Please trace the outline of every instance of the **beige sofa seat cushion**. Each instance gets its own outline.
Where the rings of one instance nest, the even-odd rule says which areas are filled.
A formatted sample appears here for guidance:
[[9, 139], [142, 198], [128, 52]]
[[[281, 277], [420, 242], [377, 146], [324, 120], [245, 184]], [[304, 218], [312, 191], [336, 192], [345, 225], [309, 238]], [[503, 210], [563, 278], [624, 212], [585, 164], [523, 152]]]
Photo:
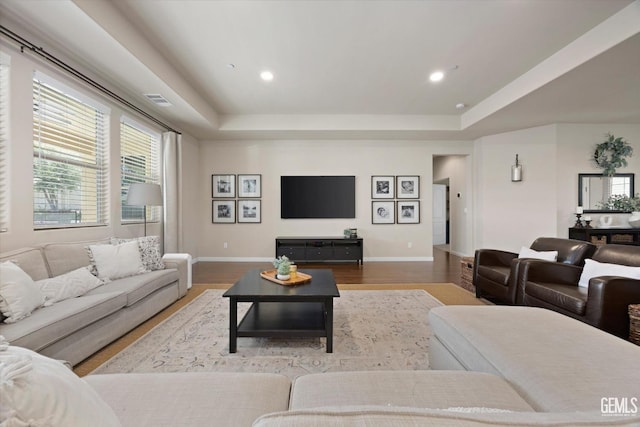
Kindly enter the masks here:
[[0, 254], [0, 262], [9, 261], [13, 261], [35, 281], [49, 278], [49, 272], [42, 252], [40, 248], [25, 248]]
[[129, 307], [158, 290], [170, 284], [178, 281], [178, 273], [176, 269], [166, 269], [164, 270], [158, 270], [150, 272], [115, 280], [89, 291], [86, 295], [98, 295], [103, 293], [116, 292], [121, 292], [125, 294], [127, 299], [126, 306]]
[[0, 324], [0, 333], [10, 344], [38, 351], [59, 340], [123, 308], [126, 303], [126, 295], [121, 292], [111, 292], [98, 295], [84, 296], [61, 301], [51, 306], [37, 309], [28, 317], [12, 324]]
[[497, 374], [507, 380], [518, 393], [538, 411], [554, 412], [571, 411], [600, 411], [602, 397], [637, 397], [640, 383], [640, 369], [636, 369], [640, 358], [640, 347], [564, 315], [543, 308], [502, 306], [447, 306], [430, 309], [429, 318], [434, 336], [458, 361], [467, 370]]
[[451, 407], [482, 407], [515, 411], [533, 411], [532, 407], [502, 378], [484, 373], [453, 371], [357, 371], [353, 372], [326, 373], [305, 375], [295, 379], [292, 388], [290, 406], [292, 410], [331, 406], [376, 405], [396, 407], [407, 407], [443, 409]]
[[99, 394], [115, 412], [123, 426], [141, 427], [210, 426], [250, 426], [256, 418], [267, 413], [287, 410], [291, 382], [287, 377], [275, 374], [203, 372], [197, 373], [128, 374], [90, 375], [84, 378]]
[[375, 426], [386, 427], [498, 427], [609, 427], [637, 427], [640, 422], [640, 417], [636, 416], [629, 417], [621, 416], [613, 417], [603, 416], [599, 413], [552, 413], [530, 412], [495, 413], [460, 413], [430, 409], [367, 407], [331, 407], [314, 410], [302, 410], [269, 414], [260, 417], [252, 426], [257, 427], [347, 427], [362, 426], [371, 427]]
[[56, 243], [48, 244], [43, 246], [43, 252], [51, 272], [52, 277], [67, 273], [82, 267], [88, 266], [90, 262], [89, 256], [86, 247], [90, 245], [105, 244], [110, 244], [110, 239], [102, 239], [102, 240], [62, 243]]

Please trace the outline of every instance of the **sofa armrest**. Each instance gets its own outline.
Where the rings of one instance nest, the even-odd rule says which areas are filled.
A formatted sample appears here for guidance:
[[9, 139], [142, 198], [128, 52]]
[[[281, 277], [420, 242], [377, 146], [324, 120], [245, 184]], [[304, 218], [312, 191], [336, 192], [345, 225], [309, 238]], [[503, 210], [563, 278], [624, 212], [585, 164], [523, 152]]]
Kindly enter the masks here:
[[162, 259], [166, 268], [174, 268], [178, 270], [179, 280], [179, 296], [182, 297], [186, 294], [188, 289], [192, 287], [192, 260], [191, 255], [184, 253], [166, 253]]
[[512, 260], [518, 257], [518, 254], [506, 251], [499, 250], [493, 249], [478, 249], [475, 253], [474, 266], [483, 265], [495, 265], [509, 267]]
[[629, 336], [629, 325], [628, 306], [631, 304], [636, 304], [640, 303], [640, 280], [615, 276], [602, 276], [593, 278], [589, 282], [588, 297], [586, 311], [586, 319], [590, 324], [625, 339]]

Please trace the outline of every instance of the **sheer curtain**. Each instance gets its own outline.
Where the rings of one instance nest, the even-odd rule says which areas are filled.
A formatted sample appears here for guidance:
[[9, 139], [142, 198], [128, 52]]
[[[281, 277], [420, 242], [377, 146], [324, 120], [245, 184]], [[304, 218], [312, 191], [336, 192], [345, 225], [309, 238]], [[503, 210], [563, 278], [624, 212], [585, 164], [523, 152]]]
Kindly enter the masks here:
[[163, 176], [163, 197], [164, 201], [163, 206], [164, 219], [163, 230], [164, 253], [175, 253], [182, 252], [183, 248], [182, 215], [181, 176], [182, 136], [174, 132], [165, 132], [162, 134]]

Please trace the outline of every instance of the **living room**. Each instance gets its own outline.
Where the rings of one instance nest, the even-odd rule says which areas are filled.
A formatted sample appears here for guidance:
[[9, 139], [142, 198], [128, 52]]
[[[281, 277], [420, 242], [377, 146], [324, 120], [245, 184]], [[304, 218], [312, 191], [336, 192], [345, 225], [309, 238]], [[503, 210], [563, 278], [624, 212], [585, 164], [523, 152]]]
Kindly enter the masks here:
[[[626, 138], [637, 153], [640, 149], [640, 125], [635, 124], [626, 100], [622, 104], [628, 111], [619, 120], [601, 119], [596, 115], [588, 121], [577, 117], [575, 121], [535, 118], [538, 125], [514, 130], [512, 124], [472, 139], [420, 137], [402, 138], [401, 135], [425, 125], [406, 124], [395, 138], [385, 138], [391, 129], [402, 129], [401, 117], [389, 126], [377, 124], [381, 132], [357, 130], [373, 128], [365, 116], [363, 124], [317, 123], [315, 129], [334, 124], [324, 132], [307, 132], [303, 121], [287, 132], [274, 133], [291, 125], [282, 121], [296, 117], [281, 116], [255, 126], [251, 137], [248, 131], [228, 132], [229, 138], [196, 138], [200, 128], [183, 128], [182, 183], [183, 246], [180, 250], [191, 254], [195, 260], [218, 260], [267, 259], [272, 257], [275, 236], [308, 234], [310, 225], [315, 235], [339, 235], [344, 228], [357, 228], [361, 236], [366, 238], [365, 257], [371, 260], [429, 260], [433, 257], [431, 219], [431, 184], [434, 179], [434, 158], [441, 156], [465, 156], [464, 170], [457, 181], [450, 184], [451, 198], [451, 252], [460, 255], [471, 255], [477, 247], [498, 247], [515, 250], [539, 236], [567, 237], [578, 204], [577, 185], [578, 173], [598, 172], [590, 156], [594, 147], [609, 133]], [[330, 175], [347, 174], [356, 176], [356, 217], [352, 220], [283, 220], [279, 218], [279, 176], [286, 174]], [[51, 241], [76, 241], [114, 235], [129, 236], [142, 234], [140, 225], [122, 225], [113, 220], [105, 227], [68, 230], [34, 230], [29, 218], [32, 204], [22, 183], [29, 181], [32, 153], [28, 144], [13, 145], [8, 160], [11, 165], [9, 181], [11, 227], [3, 234], [0, 250], [4, 251], [26, 245]], [[258, 224], [211, 224], [211, 174], [262, 174], [262, 222]], [[375, 175], [418, 175], [420, 179], [420, 224], [371, 225], [370, 178]], [[12, 60], [10, 124], [12, 141], [29, 140], [31, 131], [30, 74], [44, 64], [27, 54], [20, 54], [5, 41], [3, 45]], [[624, 69], [634, 69], [637, 34], [599, 56], [592, 47], [592, 59], [581, 66], [591, 75], [613, 55], [625, 59]], [[618, 81], [608, 80], [595, 95], [620, 96], [624, 89], [633, 99], [637, 86], [619, 88]], [[508, 176], [517, 154], [524, 169], [522, 182], [512, 183]], [[640, 169], [640, 158], [636, 155], [629, 158], [629, 165], [618, 172], [633, 172]], [[119, 215], [119, 196], [110, 194], [110, 217]], [[119, 164], [112, 160], [109, 166], [112, 186], [117, 183]], [[76, 85], [66, 74], [47, 67], [57, 77]], [[149, 224], [149, 234], [160, 234], [159, 224]], [[623, 35], [608, 35], [602, 39], [612, 45], [616, 36], [623, 41]], [[56, 16], [52, 2], [45, 2], [50, 11], [50, 16]], [[572, 81], [570, 71], [557, 79]], [[252, 129], [247, 124], [239, 123], [237, 129]], [[113, 105], [114, 118], [121, 107]], [[621, 14], [631, 14], [633, 4]], [[13, 14], [5, 13], [6, 23]], [[37, 30], [27, 27], [28, 34]]]
[[[441, 87], [427, 81], [431, 65], [425, 60], [409, 90], [403, 85], [404, 105], [392, 91], [408, 75], [386, 76], [395, 68], [411, 68], [419, 51], [431, 42], [407, 47], [406, 59], [395, 43], [385, 44], [384, 71], [370, 79], [353, 75], [349, 92], [337, 82], [341, 63], [317, 61], [303, 48], [291, 46], [292, 51], [318, 66], [317, 76], [296, 76], [296, 83], [287, 83], [291, 70], [274, 67], [275, 79], [269, 83], [258, 80], [252, 67], [268, 62], [268, 48], [249, 63], [229, 57], [217, 57], [210, 68], [194, 68], [183, 57], [208, 57], [246, 48], [243, 44], [260, 38], [258, 29], [246, 38], [233, 35], [233, 22], [242, 17], [245, 26], [277, 27], [288, 17], [311, 45], [333, 31], [361, 24], [352, 34], [365, 34], [384, 45], [384, 37], [401, 32], [403, 22], [415, 32], [399, 37], [403, 43], [422, 30], [411, 15], [426, 19], [422, 6], [446, 7], [443, 2], [350, 2], [259, 2], [186, 2], [185, 17], [210, 16], [219, 29], [202, 37], [209, 41], [228, 31], [229, 47], [172, 45], [159, 24], [159, 14], [170, 16], [182, 7], [180, 2], [165, 1], [166, 10], [150, 1], [47, 0], [37, 3], [8, 0], [0, 4], [1, 26], [33, 43], [130, 101], [158, 121], [153, 120], [71, 76], [33, 50], [3, 34], [0, 38], [0, 62], [8, 71], [3, 101], [8, 102], [3, 119], [1, 191], [4, 225], [0, 235], [0, 254], [37, 245], [166, 234], [159, 207], [154, 207], [148, 221], [122, 221], [121, 116], [127, 117], [159, 136], [171, 128], [180, 132], [179, 155], [162, 161], [176, 161], [179, 174], [172, 199], [178, 200], [175, 244], [169, 252], [189, 253], [194, 263], [271, 262], [277, 236], [341, 236], [344, 229], [355, 228], [364, 242], [364, 263], [399, 262], [431, 263], [434, 259], [433, 183], [449, 180], [450, 253], [470, 257], [478, 248], [497, 248], [515, 252], [542, 236], [566, 238], [576, 219], [579, 174], [601, 172], [593, 160], [593, 150], [610, 134], [624, 138], [634, 152], [618, 173], [635, 173], [635, 189], [640, 188], [640, 75], [634, 71], [640, 69], [640, 1], [625, 0], [547, 3], [545, 7], [524, 1], [525, 12], [512, 10], [518, 2], [489, 2], [509, 10], [509, 19], [482, 12], [481, 26], [470, 32], [477, 37], [492, 25], [505, 25], [487, 38], [487, 59], [478, 58], [476, 41], [468, 38], [460, 48], [468, 57], [432, 55], [447, 73]], [[108, 108], [106, 222], [84, 227], [34, 227], [34, 74], [47, 76], [82, 97], [92, 98]], [[281, 219], [281, 176], [349, 175], [355, 177], [355, 218]], [[372, 219], [372, 178], [376, 176], [418, 176], [420, 219], [413, 223], [376, 224]], [[232, 175], [236, 181], [243, 173], [260, 176], [260, 221], [240, 222], [224, 223], [213, 221], [212, 201], [232, 199], [237, 210], [242, 196], [213, 198], [213, 175]], [[366, 65], [378, 50], [359, 40], [358, 48], [344, 49], [330, 59], [356, 57]], [[335, 14], [331, 7], [341, 8], [343, 14], [316, 38], [303, 31], [315, 13], [327, 24]], [[142, 93], [163, 93], [175, 106], [162, 108], [150, 103]], [[506, 62], [499, 78], [489, 84], [487, 63]], [[474, 2], [455, 2], [450, 12], [461, 16], [478, 7]], [[339, 36], [324, 43], [315, 56], [321, 57], [342, 44]], [[522, 181], [510, 179], [517, 157], [522, 169]], [[629, 213], [614, 213], [613, 224], [625, 226]], [[518, 31], [530, 6], [533, 14], [527, 30]], [[557, 29], [570, 13], [576, 14], [565, 33]], [[503, 60], [529, 47], [533, 52], [509, 61]], [[499, 44], [511, 35], [519, 42]], [[430, 32], [428, 40], [441, 40]], [[472, 29], [472, 18], [463, 20]]]

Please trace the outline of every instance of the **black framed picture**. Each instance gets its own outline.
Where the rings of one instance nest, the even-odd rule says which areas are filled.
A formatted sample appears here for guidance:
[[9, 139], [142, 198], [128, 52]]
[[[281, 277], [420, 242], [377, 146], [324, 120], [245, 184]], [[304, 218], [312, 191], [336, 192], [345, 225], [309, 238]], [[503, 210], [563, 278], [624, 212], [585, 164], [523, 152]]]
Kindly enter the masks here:
[[419, 194], [420, 190], [419, 185], [419, 176], [397, 176], [396, 181], [397, 185], [396, 186], [397, 191], [396, 198], [401, 199], [419, 199]]
[[238, 198], [261, 198], [261, 174], [238, 174]]
[[232, 198], [236, 197], [236, 187], [235, 174], [212, 174], [212, 198]]
[[420, 201], [397, 201], [397, 224], [415, 224], [420, 223]]
[[261, 223], [261, 200], [238, 200], [238, 223]]
[[371, 198], [376, 199], [394, 199], [394, 176], [372, 176], [371, 191]]
[[212, 223], [236, 223], [236, 217], [235, 206], [236, 208], [235, 200], [212, 200]]
[[395, 224], [395, 207], [393, 201], [372, 201], [372, 224]]

